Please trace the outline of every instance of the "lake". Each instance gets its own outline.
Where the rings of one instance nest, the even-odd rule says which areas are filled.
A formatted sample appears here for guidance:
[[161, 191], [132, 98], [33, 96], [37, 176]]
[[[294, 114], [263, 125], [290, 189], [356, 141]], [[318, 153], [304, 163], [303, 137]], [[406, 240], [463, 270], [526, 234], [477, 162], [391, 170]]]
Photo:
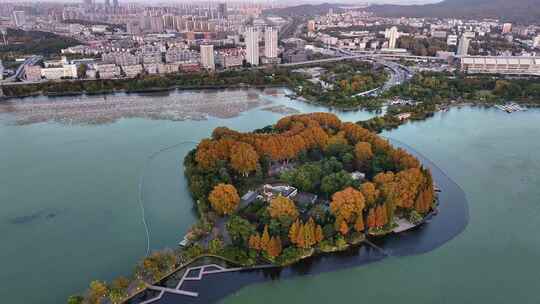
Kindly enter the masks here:
[[[195, 219], [182, 170], [182, 158], [200, 139], [208, 136], [215, 127], [222, 126], [245, 131], [271, 124], [284, 115], [266, 109], [272, 106], [287, 107], [301, 112], [326, 111], [324, 107], [292, 101], [282, 93], [263, 93], [255, 91], [229, 90], [225, 92], [173, 92], [164, 96], [120, 94], [106, 97], [113, 105], [115, 97], [126, 101], [121, 113], [98, 122], [90, 113], [116, 111], [98, 103], [99, 96], [79, 97], [89, 106], [73, 114], [71, 98], [34, 98], [11, 102], [0, 111], [0, 184], [0, 230], [3, 236], [0, 298], [9, 303], [63, 303], [69, 295], [83, 291], [92, 279], [109, 280], [119, 275], [128, 273], [146, 252], [148, 240], [151, 249], [174, 247]], [[394, 258], [356, 268], [250, 286], [224, 299], [224, 303], [281, 303], [285, 302], [320, 303], [360, 300], [388, 303], [406, 299], [408, 303], [501, 302], [537, 303], [534, 288], [539, 283], [534, 266], [540, 255], [540, 239], [534, 233], [538, 228], [540, 185], [540, 110], [531, 110], [510, 115], [498, 110], [467, 107], [437, 114], [425, 122], [411, 123], [384, 135], [405, 142], [431, 159], [465, 190], [469, 203], [470, 222], [465, 231], [439, 249], [422, 255]], [[246, 100], [226, 107], [228, 115], [216, 115], [216, 110], [193, 105], [186, 112], [184, 102], [225, 99]], [[360, 111], [346, 112], [335, 111], [344, 121], [366, 120], [374, 114]], [[34, 114], [22, 105], [35, 102], [44, 110]], [[144, 208], [149, 240], [142, 219], [141, 202]], [[160, 107], [161, 100], [167, 100], [169, 107]], [[50, 104], [67, 103], [60, 108]], [[148, 111], [146, 103], [154, 107]]]

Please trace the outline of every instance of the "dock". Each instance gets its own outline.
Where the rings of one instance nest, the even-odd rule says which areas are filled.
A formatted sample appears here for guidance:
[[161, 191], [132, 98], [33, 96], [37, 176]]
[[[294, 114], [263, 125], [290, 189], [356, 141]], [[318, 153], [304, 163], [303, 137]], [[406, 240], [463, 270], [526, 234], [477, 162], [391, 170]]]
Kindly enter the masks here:
[[508, 103], [504, 105], [495, 105], [495, 107], [499, 109], [508, 113], [510, 113], [522, 111], [526, 111], [527, 109], [515, 103]]

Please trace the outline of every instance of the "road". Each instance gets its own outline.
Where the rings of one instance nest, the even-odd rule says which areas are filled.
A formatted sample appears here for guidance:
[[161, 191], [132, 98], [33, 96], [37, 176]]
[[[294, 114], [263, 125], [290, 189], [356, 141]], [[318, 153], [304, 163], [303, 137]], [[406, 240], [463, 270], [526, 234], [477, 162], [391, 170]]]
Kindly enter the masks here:
[[370, 54], [355, 54], [345, 50], [334, 48], [330, 48], [336, 52], [341, 56], [333, 58], [315, 60], [292, 63], [279, 64], [283, 67], [289, 67], [307, 65], [322, 63], [335, 62], [349, 60], [366, 60], [383, 65], [390, 76], [383, 86], [379, 88], [356, 94], [356, 96], [375, 96], [384, 92], [397, 85], [399, 85], [410, 79], [415, 73], [407, 67], [397, 63], [383, 59], [381, 54], [374, 53]]
[[23, 80], [24, 73], [25, 71], [25, 67], [28, 65], [34, 65], [38, 63], [39, 61], [43, 60], [43, 56], [33, 55], [25, 60], [17, 69], [14, 75], [5, 79], [4, 82], [13, 82], [19, 80]]

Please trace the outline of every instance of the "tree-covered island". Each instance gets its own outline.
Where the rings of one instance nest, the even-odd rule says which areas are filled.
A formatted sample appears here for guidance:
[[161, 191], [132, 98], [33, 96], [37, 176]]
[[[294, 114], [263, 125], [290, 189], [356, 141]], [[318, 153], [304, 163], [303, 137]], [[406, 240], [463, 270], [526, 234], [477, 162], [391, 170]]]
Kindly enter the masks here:
[[93, 280], [84, 294], [71, 296], [67, 303], [139, 303], [135, 298], [143, 294], [147, 288], [184, 269], [199, 258], [217, 258], [237, 266], [248, 267], [264, 265], [278, 267], [289, 265], [314, 255], [342, 251], [377, 237], [410, 229], [423, 223], [425, 218], [435, 211], [437, 199], [431, 173], [413, 156], [401, 148], [394, 148], [389, 142], [363, 126], [371, 123], [363, 122], [353, 123], [340, 121], [338, 117], [329, 113], [312, 113], [284, 117], [275, 124], [246, 133], [239, 132], [223, 127], [216, 128], [210, 138], [204, 139], [184, 158], [185, 173], [199, 219], [190, 229], [178, 248], [154, 251], [137, 264], [131, 276], [118, 278], [109, 283]]
[[314, 113], [284, 117], [272, 126], [246, 133], [237, 132], [224, 127], [216, 128], [210, 138], [202, 140], [185, 158], [185, 169], [190, 191], [196, 203], [200, 220], [188, 233], [189, 244], [185, 250], [214, 253], [245, 266], [270, 263], [284, 266], [317, 253], [339, 251], [360, 243], [370, 236], [378, 236], [401, 231], [419, 224], [435, 207], [435, 193], [431, 174], [417, 159], [403, 149], [392, 147], [388, 141], [357, 124], [341, 122], [335, 115], [327, 113]]

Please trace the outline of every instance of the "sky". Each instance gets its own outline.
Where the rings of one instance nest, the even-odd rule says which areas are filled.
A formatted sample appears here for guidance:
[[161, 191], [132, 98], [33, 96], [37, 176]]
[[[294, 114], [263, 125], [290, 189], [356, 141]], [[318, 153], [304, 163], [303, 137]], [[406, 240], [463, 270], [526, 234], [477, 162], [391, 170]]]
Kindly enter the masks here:
[[[326, 2], [331, 3], [359, 3], [382, 4], [419, 4], [432, 3], [439, 2], [439, 0], [315, 0], [311, 1], [298, 1], [295, 3], [322, 3]], [[19, 2], [23, 3], [34, 2], [57, 2], [76, 3], [83, 2], [80, 0], [0, 0], [0, 3], [14, 3]], [[120, 0], [122, 2], [136, 2], [155, 3], [164, 2], [164, 0]], [[181, 1], [181, 0], [177, 3], [187, 2], [211, 2], [206, 0], [193, 0]], [[267, 0], [248, 0], [255, 2], [270, 2]], [[278, 3], [283, 2], [290, 2], [287, 0], [273, 0]], [[213, 0], [212, 2], [229, 2], [226, 0]], [[170, 3], [172, 2], [177, 2], [173, 0], [165, 0], [165, 1]], [[100, 3], [100, 0], [96, 1]]]

